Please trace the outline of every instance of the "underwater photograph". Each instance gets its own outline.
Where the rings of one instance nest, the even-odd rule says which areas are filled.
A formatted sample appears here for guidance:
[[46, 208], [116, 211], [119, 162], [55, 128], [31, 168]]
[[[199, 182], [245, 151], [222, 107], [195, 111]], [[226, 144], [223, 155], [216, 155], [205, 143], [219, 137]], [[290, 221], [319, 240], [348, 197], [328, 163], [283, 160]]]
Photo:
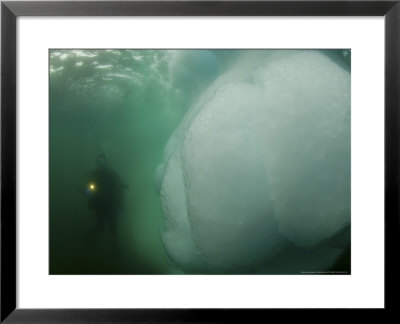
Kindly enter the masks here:
[[49, 49], [49, 275], [109, 274], [113, 275], [189, 274], [249, 275], [351, 275], [351, 49]]

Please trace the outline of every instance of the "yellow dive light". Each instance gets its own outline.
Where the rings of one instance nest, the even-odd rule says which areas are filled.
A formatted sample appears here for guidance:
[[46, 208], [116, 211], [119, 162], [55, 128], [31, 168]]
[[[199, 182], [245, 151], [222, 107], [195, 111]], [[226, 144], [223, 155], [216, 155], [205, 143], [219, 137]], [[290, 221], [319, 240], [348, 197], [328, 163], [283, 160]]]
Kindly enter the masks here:
[[89, 185], [89, 189], [92, 191], [94, 191], [96, 188], [95, 184], [91, 183]]

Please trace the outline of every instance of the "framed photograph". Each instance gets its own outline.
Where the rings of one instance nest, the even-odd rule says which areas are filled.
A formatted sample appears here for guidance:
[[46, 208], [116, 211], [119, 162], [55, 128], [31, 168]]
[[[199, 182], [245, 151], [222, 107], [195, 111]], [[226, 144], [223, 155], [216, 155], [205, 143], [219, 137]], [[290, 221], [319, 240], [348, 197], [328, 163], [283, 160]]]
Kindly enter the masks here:
[[399, 27], [400, 4], [396, 1], [91, 1], [57, 1], [39, 2], [3, 1], [1, 7], [2, 41], [1, 150], [2, 154], [1, 259], [1, 320], [8, 323], [31, 322], [237, 322], [277, 309], [372, 309], [390, 311], [395, 309], [394, 291], [399, 287], [395, 264], [399, 243], [398, 164], [399, 54]]

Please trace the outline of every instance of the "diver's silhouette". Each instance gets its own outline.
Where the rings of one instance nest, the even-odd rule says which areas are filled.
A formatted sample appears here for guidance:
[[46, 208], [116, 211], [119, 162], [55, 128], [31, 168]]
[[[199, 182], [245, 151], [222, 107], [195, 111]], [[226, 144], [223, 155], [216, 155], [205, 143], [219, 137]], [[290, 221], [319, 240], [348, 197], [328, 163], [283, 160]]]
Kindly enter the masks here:
[[93, 211], [95, 216], [95, 225], [89, 233], [89, 237], [92, 242], [97, 241], [98, 235], [106, 227], [108, 231], [112, 250], [114, 253], [118, 253], [117, 242], [117, 225], [118, 219], [122, 212], [123, 208], [123, 191], [128, 187], [117, 174], [110, 168], [105, 154], [99, 154], [96, 163], [96, 169], [89, 174], [86, 192], [88, 199], [88, 208]]

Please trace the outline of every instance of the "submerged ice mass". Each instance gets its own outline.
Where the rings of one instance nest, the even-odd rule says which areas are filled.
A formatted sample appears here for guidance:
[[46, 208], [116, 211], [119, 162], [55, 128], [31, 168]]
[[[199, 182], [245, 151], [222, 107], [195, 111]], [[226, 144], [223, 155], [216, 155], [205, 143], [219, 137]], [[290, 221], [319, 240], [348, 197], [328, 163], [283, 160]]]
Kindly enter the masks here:
[[[319, 51], [276, 51], [249, 51], [239, 57], [235, 63], [208, 86], [188, 111], [184, 119], [167, 144], [163, 161], [157, 170], [157, 178], [165, 221], [162, 239], [171, 263], [186, 272], [209, 273], [249, 272], [272, 273], [290, 273], [300, 271], [318, 271], [328, 269], [342, 252], [350, 235], [340, 235], [348, 230], [350, 223], [350, 73]], [[198, 68], [195, 56], [179, 64], [179, 57], [172, 67], [174, 79], [183, 73], [185, 81]], [[217, 64], [213, 57], [199, 50], [199, 61], [214, 70]], [[207, 79], [200, 75], [194, 82]]]

